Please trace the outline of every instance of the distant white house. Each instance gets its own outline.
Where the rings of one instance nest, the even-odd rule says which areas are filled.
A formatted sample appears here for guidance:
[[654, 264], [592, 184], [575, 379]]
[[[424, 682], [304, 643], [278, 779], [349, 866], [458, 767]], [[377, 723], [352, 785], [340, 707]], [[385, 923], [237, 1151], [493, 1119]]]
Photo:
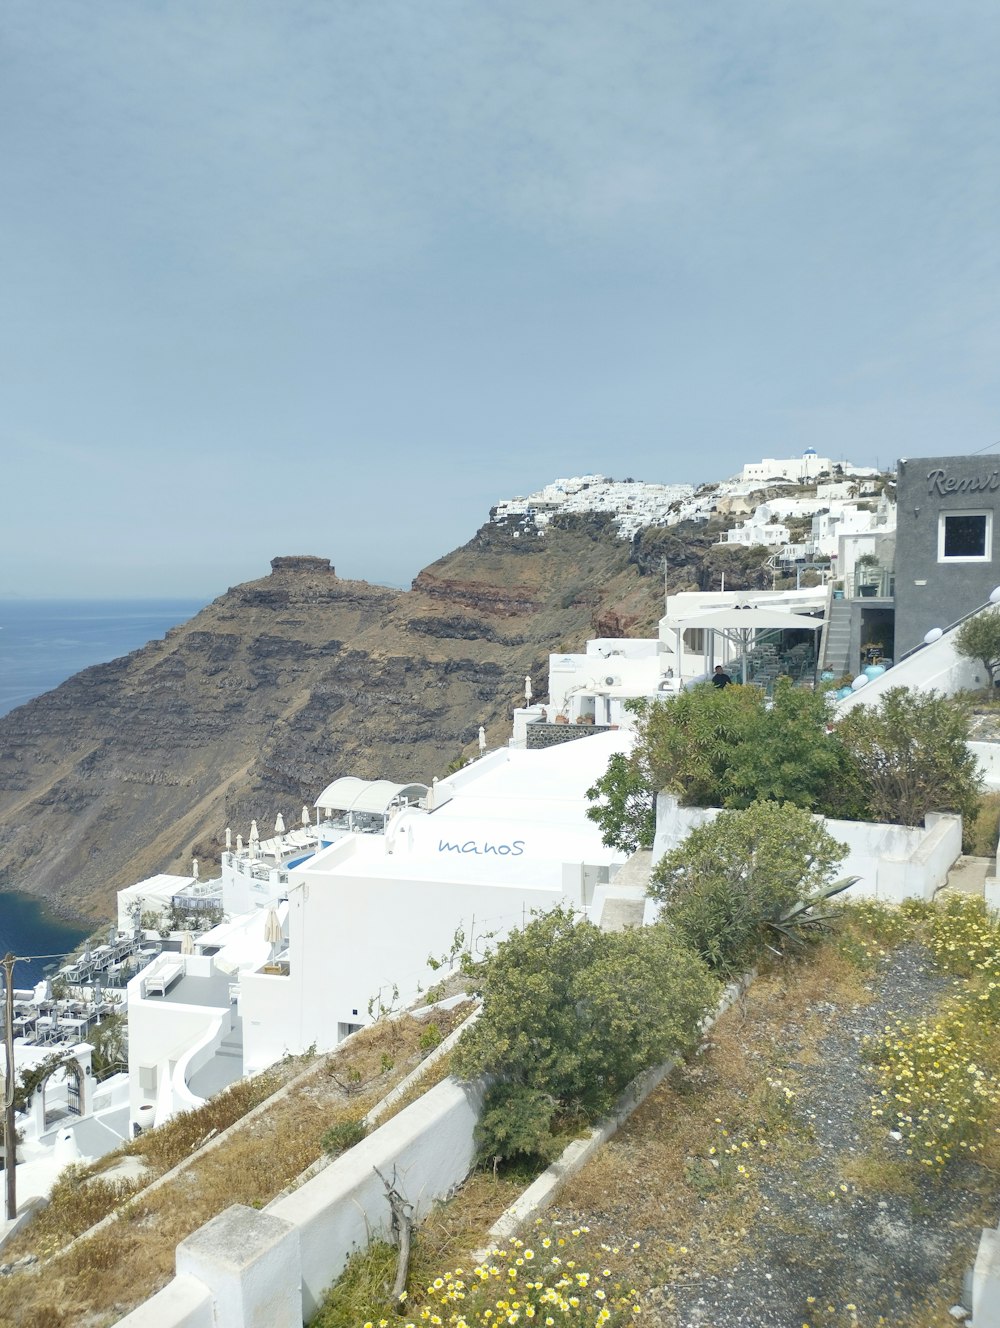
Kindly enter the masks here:
[[815, 479], [821, 474], [832, 471], [832, 463], [829, 457], [819, 457], [814, 449], [807, 447], [800, 457], [783, 459], [765, 458], [756, 463], [748, 463], [743, 466], [741, 477], [744, 482], [765, 483], [774, 479], [785, 479], [800, 483], [805, 483]]

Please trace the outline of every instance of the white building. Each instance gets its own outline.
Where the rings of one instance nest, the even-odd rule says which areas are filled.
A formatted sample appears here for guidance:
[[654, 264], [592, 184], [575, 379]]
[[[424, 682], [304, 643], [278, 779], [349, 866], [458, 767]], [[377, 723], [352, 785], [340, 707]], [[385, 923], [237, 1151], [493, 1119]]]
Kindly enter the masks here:
[[801, 457], [784, 459], [766, 458], [757, 463], [748, 463], [743, 466], [741, 477], [744, 482], [765, 484], [772, 480], [783, 479], [798, 483], [807, 483], [814, 480], [821, 474], [832, 471], [831, 458], [818, 456], [814, 448], [806, 448]]
[[119, 932], [128, 933], [139, 927], [157, 930], [168, 925], [174, 901], [184, 891], [188, 891], [198, 884], [194, 876], [184, 876], [161, 873], [118, 891], [117, 899], [117, 922]]
[[501, 748], [439, 783], [423, 802], [399, 803], [383, 835], [349, 832], [284, 870], [286, 902], [275, 900], [199, 937], [193, 954], [165, 954], [129, 985], [129, 1056], [132, 1120], [159, 1122], [205, 1098], [241, 1074], [257, 1072], [285, 1054], [330, 1047], [390, 1006], [407, 1006], [439, 978], [430, 960], [449, 951], [457, 935], [474, 950], [520, 925], [535, 910], [566, 902], [587, 909], [612, 877], [623, 856], [603, 845], [598, 827], [587, 818], [586, 790], [605, 771], [612, 752], [629, 749], [632, 735], [622, 732], [601, 734], [539, 753]]
[[549, 655], [549, 697], [546, 712], [553, 722], [610, 726], [628, 724], [630, 719], [623, 707], [625, 700], [675, 691], [676, 662], [673, 644], [659, 639], [599, 638], [587, 641], [584, 653]]
[[653, 484], [635, 480], [613, 481], [600, 474], [584, 476], [558, 479], [531, 495], [501, 500], [492, 511], [491, 518], [498, 525], [513, 525], [543, 533], [555, 513], [577, 513], [600, 512], [613, 514], [619, 537], [630, 540], [637, 530], [649, 525], [664, 524], [672, 510], [693, 493], [692, 486], [684, 484]]

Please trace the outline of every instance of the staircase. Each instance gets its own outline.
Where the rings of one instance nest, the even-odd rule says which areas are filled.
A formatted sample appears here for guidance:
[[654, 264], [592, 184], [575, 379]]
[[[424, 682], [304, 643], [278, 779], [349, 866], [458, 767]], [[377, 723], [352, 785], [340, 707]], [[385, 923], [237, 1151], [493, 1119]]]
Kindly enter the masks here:
[[188, 1081], [188, 1087], [192, 1094], [207, 1100], [241, 1077], [243, 1073], [243, 1037], [242, 1018], [236, 1017], [231, 1028], [220, 1044], [211, 1060], [193, 1074]]
[[849, 672], [850, 636], [851, 609], [849, 599], [831, 599], [823, 634], [821, 668], [833, 672], [838, 678]]

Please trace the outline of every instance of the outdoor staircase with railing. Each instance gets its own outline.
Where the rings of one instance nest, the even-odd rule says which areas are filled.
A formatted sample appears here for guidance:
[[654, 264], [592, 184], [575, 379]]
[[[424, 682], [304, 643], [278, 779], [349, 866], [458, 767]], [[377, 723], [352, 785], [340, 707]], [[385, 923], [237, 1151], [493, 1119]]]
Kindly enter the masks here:
[[844, 676], [849, 671], [851, 616], [850, 600], [832, 598], [829, 603], [826, 622], [823, 634], [821, 668], [833, 672], [836, 677]]

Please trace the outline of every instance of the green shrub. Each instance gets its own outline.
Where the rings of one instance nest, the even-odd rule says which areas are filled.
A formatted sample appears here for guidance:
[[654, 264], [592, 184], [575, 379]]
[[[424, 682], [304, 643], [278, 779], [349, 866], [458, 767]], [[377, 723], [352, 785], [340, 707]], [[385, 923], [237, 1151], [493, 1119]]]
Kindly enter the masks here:
[[982, 783], [976, 759], [969, 749], [970, 725], [969, 706], [962, 701], [932, 692], [916, 693], [902, 686], [889, 689], [875, 706], [857, 706], [837, 723], [836, 734], [844, 748], [849, 774], [841, 791], [849, 814], [859, 819], [914, 826], [923, 824], [927, 812], [952, 812], [961, 814], [967, 823], [974, 819], [979, 806]]
[[362, 1118], [353, 1117], [342, 1120], [325, 1132], [321, 1139], [321, 1145], [325, 1152], [331, 1155], [336, 1156], [352, 1147], [365, 1138], [367, 1130]]
[[774, 927], [793, 905], [817, 895], [829, 886], [837, 866], [846, 851], [807, 811], [787, 804], [759, 802], [744, 810], [723, 811], [711, 822], [692, 831], [680, 845], [662, 859], [654, 871], [648, 892], [665, 903], [667, 921], [712, 970], [726, 977], [745, 972], [778, 937]]
[[1000, 664], [1000, 615], [992, 609], [965, 620], [958, 629], [955, 638], [955, 648], [958, 654], [982, 662], [986, 673], [985, 687], [990, 688], [995, 673]]
[[481, 1018], [464, 1033], [455, 1052], [455, 1070], [466, 1077], [490, 1075], [504, 1083], [520, 1085], [553, 1099], [557, 1113], [593, 1118], [605, 1111], [636, 1073], [693, 1045], [700, 1021], [717, 996], [717, 985], [698, 958], [666, 927], [649, 927], [615, 934], [602, 932], [567, 909], [560, 908], [532, 920], [522, 931], [512, 934], [481, 965], [467, 965], [473, 991], [482, 997]]
[[436, 1022], [432, 1022], [421, 1034], [418, 1040], [419, 1049], [424, 1053], [428, 1053], [436, 1048], [443, 1040], [440, 1029]]
[[498, 1082], [488, 1089], [475, 1133], [477, 1160], [482, 1164], [520, 1159], [537, 1160], [546, 1165], [552, 1160], [556, 1150], [552, 1127], [556, 1104], [551, 1096], [520, 1083]]
[[972, 855], [983, 857], [995, 857], [1000, 837], [1000, 793], [986, 793], [982, 798], [976, 815], [965, 827], [963, 848]]

